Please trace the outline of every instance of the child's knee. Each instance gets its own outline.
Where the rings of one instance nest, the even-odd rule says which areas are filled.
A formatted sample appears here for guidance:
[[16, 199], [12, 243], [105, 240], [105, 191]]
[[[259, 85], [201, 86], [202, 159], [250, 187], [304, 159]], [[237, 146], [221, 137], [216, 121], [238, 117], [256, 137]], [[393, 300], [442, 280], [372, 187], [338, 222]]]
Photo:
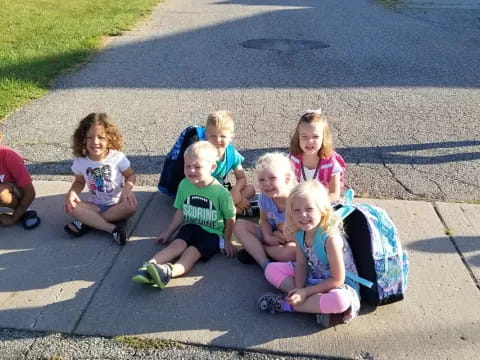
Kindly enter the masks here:
[[[248, 225], [245, 220], [241, 219], [235, 223], [233, 231], [234, 231], [235, 235], [241, 235], [248, 231]], [[239, 241], [241, 240], [239, 239], [238, 239]]]
[[283, 280], [287, 277], [282, 270], [282, 264], [284, 263], [276, 262], [270, 262], [266, 267], [264, 271], [264, 274], [267, 281], [271, 284], [277, 288], [279, 287]]
[[14, 201], [14, 195], [9, 185], [5, 184], [0, 184], [0, 204], [5, 206], [9, 206], [10, 207]]
[[136, 205], [132, 204], [129, 202], [128, 202], [123, 206], [125, 206], [125, 210], [128, 214], [128, 216], [129, 216], [133, 215], [136, 211], [137, 207]]
[[321, 295], [320, 300], [320, 309], [322, 313], [341, 313], [347, 310], [350, 306], [350, 299], [346, 291], [342, 289], [335, 289], [325, 294]]

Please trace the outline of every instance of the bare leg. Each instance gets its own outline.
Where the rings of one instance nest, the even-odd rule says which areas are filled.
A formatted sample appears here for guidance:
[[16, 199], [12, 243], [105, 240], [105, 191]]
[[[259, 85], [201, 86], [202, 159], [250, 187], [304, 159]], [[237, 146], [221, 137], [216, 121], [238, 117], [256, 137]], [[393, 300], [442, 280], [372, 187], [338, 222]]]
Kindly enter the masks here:
[[168, 246], [157, 253], [155, 255], [153, 258], [157, 264], [165, 264], [171, 262], [179, 257], [187, 249], [187, 244], [184, 240], [180, 239], [176, 239], [171, 242]]
[[96, 229], [102, 230], [111, 233], [115, 230], [115, 225], [105, 220], [97, 207], [93, 204], [82, 202], [75, 206], [69, 214], [70, 215], [76, 218], [83, 223], [88, 225]]
[[123, 201], [113, 206], [103, 213], [102, 212], [102, 217], [108, 222], [113, 222], [126, 219], [133, 215], [136, 211], [136, 207], [132, 206], [126, 201]]
[[242, 245], [245, 250], [251, 255], [260, 266], [262, 266], [269, 260], [263, 246], [257, 236], [259, 230], [259, 226], [249, 221], [243, 220], [241, 219], [236, 222], [234, 229], [234, 232], [238, 240]]
[[295, 243], [289, 243], [285, 245], [271, 246], [265, 246], [265, 250], [269, 257], [277, 261], [284, 262], [291, 261], [295, 261], [296, 257], [296, 247]]
[[201, 257], [201, 255], [197, 248], [193, 246], [188, 246], [185, 251], [181, 254], [180, 258], [173, 264], [172, 277], [178, 277], [188, 272], [193, 266]]

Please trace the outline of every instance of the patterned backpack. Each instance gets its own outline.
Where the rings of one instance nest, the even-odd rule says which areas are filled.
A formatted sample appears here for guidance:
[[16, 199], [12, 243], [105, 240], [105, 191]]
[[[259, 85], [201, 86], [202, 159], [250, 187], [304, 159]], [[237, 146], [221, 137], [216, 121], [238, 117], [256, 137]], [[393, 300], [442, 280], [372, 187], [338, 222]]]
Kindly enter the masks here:
[[[386, 305], [403, 299], [407, 288], [407, 281], [409, 268], [407, 252], [403, 251], [397, 231], [392, 221], [386, 211], [380, 208], [366, 204], [353, 204], [353, 190], [347, 189], [345, 193], [345, 204], [336, 206], [336, 213], [344, 220], [344, 227], [348, 242], [352, 250], [359, 277], [370, 282], [370, 286], [360, 286], [361, 301], [374, 305]], [[364, 280], [359, 283], [365, 285]]]

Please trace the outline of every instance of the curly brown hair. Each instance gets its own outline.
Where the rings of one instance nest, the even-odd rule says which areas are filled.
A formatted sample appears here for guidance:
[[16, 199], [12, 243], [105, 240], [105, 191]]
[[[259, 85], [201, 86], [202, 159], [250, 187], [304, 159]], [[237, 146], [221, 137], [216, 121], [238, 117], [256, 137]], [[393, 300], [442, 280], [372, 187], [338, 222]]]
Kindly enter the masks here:
[[306, 112], [300, 119], [296, 127], [294, 134], [291, 139], [290, 146], [290, 153], [295, 154], [300, 154], [303, 152], [300, 146], [299, 131], [300, 125], [305, 123], [310, 124], [323, 124], [323, 140], [322, 145], [318, 153], [319, 158], [326, 159], [330, 156], [334, 149], [331, 134], [328, 123], [327, 118], [323, 115], [316, 112]]
[[123, 140], [117, 128], [110, 117], [105, 113], [91, 113], [84, 117], [80, 122], [72, 137], [72, 147], [73, 155], [77, 157], [87, 157], [87, 152], [85, 146], [87, 133], [92, 126], [97, 125], [103, 126], [108, 142], [107, 148], [110, 150], [122, 150], [123, 144]]

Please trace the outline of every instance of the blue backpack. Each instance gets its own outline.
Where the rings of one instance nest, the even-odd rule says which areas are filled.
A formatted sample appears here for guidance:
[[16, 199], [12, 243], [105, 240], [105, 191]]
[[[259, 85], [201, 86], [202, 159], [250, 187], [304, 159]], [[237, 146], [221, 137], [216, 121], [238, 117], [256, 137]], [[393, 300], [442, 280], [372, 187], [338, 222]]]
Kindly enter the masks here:
[[184, 153], [187, 147], [195, 142], [205, 138], [205, 128], [200, 126], [189, 126], [183, 130], [170, 151], [166, 155], [163, 167], [158, 184], [159, 191], [166, 194], [171, 197], [175, 197], [179, 184], [184, 177]]
[[[182, 131], [171, 150], [166, 155], [163, 167], [158, 184], [159, 191], [166, 194], [171, 197], [175, 197], [181, 180], [185, 177], [184, 172], [184, 151], [193, 143], [200, 140], [206, 140], [205, 128], [201, 126], [189, 126]], [[226, 166], [227, 170], [232, 169], [235, 157], [233, 145], [229, 144], [225, 150]]]
[[[407, 253], [402, 248], [396, 228], [386, 211], [380, 208], [366, 204], [353, 204], [353, 190], [347, 189], [345, 193], [345, 204], [335, 206], [336, 214], [343, 219], [345, 232], [348, 240], [359, 276], [346, 272], [346, 283], [356, 282], [360, 284], [360, 293], [362, 301], [376, 306], [389, 304], [403, 299], [406, 293], [409, 266]], [[321, 261], [328, 263], [325, 248], [326, 235], [314, 238], [319, 244], [314, 243], [314, 250]]]

